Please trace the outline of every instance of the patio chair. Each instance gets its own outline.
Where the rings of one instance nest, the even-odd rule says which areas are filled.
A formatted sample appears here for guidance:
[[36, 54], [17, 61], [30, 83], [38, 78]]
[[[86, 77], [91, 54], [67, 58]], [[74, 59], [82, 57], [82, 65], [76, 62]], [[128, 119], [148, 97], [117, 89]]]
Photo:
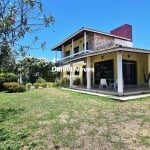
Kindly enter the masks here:
[[104, 88], [108, 89], [108, 87], [107, 80], [103, 78], [104, 79], [100, 79], [99, 89], [104, 89]]

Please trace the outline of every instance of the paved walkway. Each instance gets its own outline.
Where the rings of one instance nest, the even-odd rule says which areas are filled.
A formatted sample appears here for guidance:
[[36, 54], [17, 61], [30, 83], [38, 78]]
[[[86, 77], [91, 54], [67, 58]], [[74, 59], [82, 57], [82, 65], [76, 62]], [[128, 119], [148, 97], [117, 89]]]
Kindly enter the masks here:
[[142, 94], [138, 95], [124, 96], [117, 96], [104, 94], [91, 92], [82, 90], [72, 89], [67, 88], [63, 88], [61, 89], [72, 91], [81, 93], [86, 94], [98, 96], [111, 98], [112, 99], [120, 101], [126, 101], [136, 99], [138, 98], [142, 98], [150, 96], [150, 94]]

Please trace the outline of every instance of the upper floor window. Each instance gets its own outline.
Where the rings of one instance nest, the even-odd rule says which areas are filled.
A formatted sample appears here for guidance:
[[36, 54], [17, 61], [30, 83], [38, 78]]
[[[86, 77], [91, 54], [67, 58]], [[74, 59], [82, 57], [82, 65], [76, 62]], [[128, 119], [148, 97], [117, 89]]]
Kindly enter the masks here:
[[79, 52], [79, 46], [78, 46], [74, 48], [74, 54]]
[[[88, 42], [86, 42], [86, 50], [90, 49], [88, 47]], [[84, 48], [84, 42], [83, 44], [83, 50]]]
[[65, 54], [66, 58], [68, 56], [70, 56], [70, 50], [69, 50], [67, 51], [66, 52], [66, 56]]

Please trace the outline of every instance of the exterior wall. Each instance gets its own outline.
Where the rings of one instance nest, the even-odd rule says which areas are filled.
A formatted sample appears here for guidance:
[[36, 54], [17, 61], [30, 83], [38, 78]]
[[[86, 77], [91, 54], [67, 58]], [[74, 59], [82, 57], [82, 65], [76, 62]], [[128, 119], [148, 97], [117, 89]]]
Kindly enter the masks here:
[[120, 45], [130, 47], [134, 46], [133, 45], [133, 43], [129, 41], [119, 39], [115, 38], [114, 41], [114, 43]]
[[71, 48], [72, 50], [71, 44], [71, 43], [66, 46], [64, 46], [64, 57], [66, 57], [66, 51], [70, 51], [70, 55], [71, 53]]
[[[101, 55], [93, 56], [91, 59], [92, 66], [94, 69], [94, 64], [97, 62], [109, 60], [113, 59], [113, 61], [114, 65], [113, 63], [114, 69], [114, 80], [118, 79], [117, 78], [117, 53], [113, 52], [114, 53], [110, 53]], [[94, 84], [94, 79], [95, 81], [94, 76], [94, 71], [93, 74], [93, 86]]]
[[[148, 76], [148, 64], [149, 66], [148, 61], [148, 54], [144, 54], [132, 52], [122, 52], [122, 59], [125, 60], [129, 60], [136, 61], [137, 63], [137, 85], [148, 85], [148, 83], [145, 83], [144, 80], [143, 69], [147, 78]], [[105, 54], [94, 56], [91, 57], [91, 68], [94, 68], [94, 64], [97, 62], [109, 60], [113, 59], [114, 79], [115, 81], [117, 78], [117, 52], [113, 52], [111, 53]], [[83, 77], [82, 70], [83, 72], [82, 67], [87, 64], [83, 61], [77, 63], [73, 63], [73, 70], [75, 70], [76, 67], [79, 67], [80, 69], [79, 75], [75, 75], [74, 71], [73, 72], [73, 80], [77, 78], [80, 78], [82, 83], [83, 81]], [[62, 77], [66, 77], [69, 78], [69, 74], [68, 76], [65, 70], [64, 72], [63, 70]], [[94, 85], [94, 72], [91, 72], [92, 77], [92, 85]], [[70, 66], [69, 64], [62, 67], [67, 67], [69, 68]]]
[[[98, 50], [109, 47], [115, 44], [121, 45], [123, 46], [132, 47], [132, 42], [120, 39], [119, 39], [112, 37], [100, 34], [94, 33], [87, 33], [87, 37], [88, 47], [89, 50]], [[84, 41], [84, 37], [82, 37], [79, 39], [74, 41], [73, 46], [74, 48], [79, 46], [79, 51], [81, 51], [85, 48], [83, 47]], [[64, 57], [66, 57], [66, 51], [70, 51], [70, 56], [72, 53], [72, 45], [71, 41], [68, 45], [64, 46]]]
[[93, 50], [94, 48], [94, 33], [88, 33], [87, 37], [88, 47], [89, 50]]
[[[123, 52], [122, 55], [122, 59], [128, 60], [132, 60], [137, 62], [137, 85], [146, 85], [148, 84], [144, 82], [143, 70], [144, 68], [145, 75], [148, 76], [148, 58], [147, 54], [143, 54], [131, 52]], [[113, 59], [114, 73], [114, 80], [118, 79], [117, 78], [117, 53], [115, 52], [112, 53], [104, 54], [103, 55], [93, 56], [91, 60], [92, 66], [94, 69], [94, 64], [97, 62], [109, 60]], [[93, 74], [93, 84], [94, 82], [94, 72]]]
[[[87, 33], [87, 37], [88, 47], [89, 50], [93, 50], [94, 46], [94, 34], [92, 33]], [[74, 41], [73, 46], [74, 48], [79, 46], [79, 51], [81, 51], [85, 48], [83, 47], [84, 41], [84, 37], [83, 37], [79, 38], [79, 39]], [[70, 51], [70, 55], [72, 52], [72, 43], [69, 44], [65, 46], [64, 47], [64, 57], [66, 57], [66, 51]]]
[[[84, 61], [80, 61], [82, 62], [73, 63], [73, 68], [72, 66], [73, 74], [72, 72], [73, 77], [72, 77], [74, 81], [76, 78], [80, 78], [82, 83], [83, 79], [82, 74], [83, 76], [82, 72], [82, 68], [85, 64]], [[71, 75], [67, 75], [67, 71], [66, 68], [70, 68], [70, 67], [69, 63], [68, 65], [64, 65], [63, 68], [63, 70], [61, 78], [65, 77], [69, 78], [70, 76]], [[79, 75], [75, 75], [75, 70], [77, 66], [79, 69]]]
[[114, 40], [113, 37], [108, 36], [99, 34], [96, 34], [95, 32], [94, 37], [94, 50], [98, 50], [104, 48], [109, 47], [114, 44]]
[[121, 58], [128, 60], [132, 60], [137, 62], [137, 84], [140, 85], [146, 85], [146, 83], [144, 81], [143, 70], [144, 68], [145, 74], [147, 77], [148, 75], [148, 59], [147, 54], [136, 53], [132, 52], [123, 52], [123, 55], [122, 53], [123, 57]]
[[69, 75], [67, 75], [67, 69], [66, 71], [67, 67], [69, 70], [70, 67], [69, 63], [68, 65], [61, 66], [63, 67], [62, 70], [63, 68], [62, 73], [61, 79], [62, 78], [66, 77], [69, 78]]
[[83, 45], [84, 41], [83, 37], [75, 41], [74, 42], [74, 48], [79, 46], [79, 51], [82, 51], [83, 49]]

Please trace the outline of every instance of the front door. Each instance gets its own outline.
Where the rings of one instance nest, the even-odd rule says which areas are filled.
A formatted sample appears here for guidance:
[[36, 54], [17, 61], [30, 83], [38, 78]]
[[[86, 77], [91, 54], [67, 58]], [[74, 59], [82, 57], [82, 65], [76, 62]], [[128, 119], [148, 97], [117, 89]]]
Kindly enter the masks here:
[[127, 60], [123, 60], [123, 77], [124, 85], [137, 85], [137, 62], [135, 61]]

